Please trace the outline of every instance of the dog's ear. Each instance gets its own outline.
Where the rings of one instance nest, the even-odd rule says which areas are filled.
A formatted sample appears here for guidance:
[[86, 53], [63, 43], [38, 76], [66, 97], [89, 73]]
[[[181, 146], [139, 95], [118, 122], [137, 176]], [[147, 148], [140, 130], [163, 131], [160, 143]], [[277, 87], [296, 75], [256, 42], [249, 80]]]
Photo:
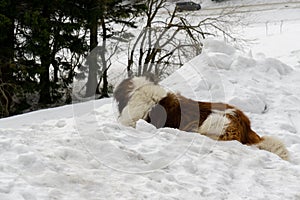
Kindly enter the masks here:
[[129, 100], [130, 96], [129, 96], [132, 91], [134, 87], [131, 78], [129, 78], [124, 80], [115, 88], [114, 93], [113, 95], [115, 100], [116, 100], [118, 105], [119, 113], [121, 113], [124, 108], [127, 104]]

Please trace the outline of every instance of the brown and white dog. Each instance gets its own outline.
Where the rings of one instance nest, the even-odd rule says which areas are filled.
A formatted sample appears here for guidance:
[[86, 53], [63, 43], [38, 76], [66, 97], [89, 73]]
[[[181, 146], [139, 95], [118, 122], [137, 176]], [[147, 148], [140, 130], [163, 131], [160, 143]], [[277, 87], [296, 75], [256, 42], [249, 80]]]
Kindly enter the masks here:
[[136, 123], [139, 119], [143, 119], [152, 124], [157, 128], [166, 127], [176, 128], [185, 131], [196, 132], [216, 140], [226, 141], [227, 140], [236, 140], [247, 145], [254, 145], [261, 149], [269, 151], [276, 154], [283, 159], [288, 160], [289, 154], [284, 144], [278, 139], [268, 136], [261, 137], [254, 132], [250, 126], [250, 121], [244, 113], [235, 107], [230, 105], [221, 103], [199, 102], [183, 97], [182, 95], [169, 92], [149, 78], [145, 77], [134, 77], [122, 81], [115, 90], [114, 97], [118, 105], [118, 109], [120, 114], [119, 120], [123, 125], [135, 127]]

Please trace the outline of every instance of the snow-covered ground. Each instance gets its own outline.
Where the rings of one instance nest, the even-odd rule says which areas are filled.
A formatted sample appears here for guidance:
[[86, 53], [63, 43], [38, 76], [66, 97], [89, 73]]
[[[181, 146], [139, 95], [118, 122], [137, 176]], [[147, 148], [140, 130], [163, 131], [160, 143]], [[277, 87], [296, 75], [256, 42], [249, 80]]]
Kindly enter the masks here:
[[[266, 26], [267, 20], [254, 23], [242, 31], [250, 39], [257, 39], [253, 42], [248, 43], [245, 49], [237, 48], [223, 42], [209, 39], [205, 41], [203, 54], [187, 63], [179, 70], [160, 83], [166, 87], [196, 100], [227, 102], [241, 108], [251, 119], [253, 129], [260, 135], [273, 135], [284, 141], [290, 153], [290, 161], [284, 161], [275, 155], [251, 146], [245, 146], [235, 141], [227, 142], [217, 142], [195, 133], [190, 133], [168, 128], [157, 129], [143, 121], [139, 121], [136, 128], [124, 127], [117, 122], [117, 109], [112, 99], [92, 101], [51, 109], [39, 111], [0, 120], [0, 200], [52, 200], [78, 199], [82, 200], [117, 199], [226, 199], [234, 200], [245, 199], [271, 199], [276, 200], [287, 199], [296, 200], [300, 199], [300, 50], [299, 42], [300, 20], [296, 21], [295, 12], [289, 12], [292, 20], [280, 22], [270, 20]], [[275, 12], [266, 11], [260, 15], [267, 19], [271, 19], [282, 12]]]

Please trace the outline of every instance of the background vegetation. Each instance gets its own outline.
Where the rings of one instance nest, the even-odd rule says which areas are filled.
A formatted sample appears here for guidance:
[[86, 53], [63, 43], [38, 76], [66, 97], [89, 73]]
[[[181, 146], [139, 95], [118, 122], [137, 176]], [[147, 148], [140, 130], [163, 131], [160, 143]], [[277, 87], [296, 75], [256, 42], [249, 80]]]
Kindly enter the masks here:
[[[212, 33], [203, 28], [209, 26], [219, 30], [225, 30], [220, 27], [218, 18], [210, 18], [198, 21], [197, 23], [191, 24], [184, 14], [177, 14], [176, 9], [170, 10], [165, 0], [47, 0], [43, 1], [37, 0], [0, 0], [0, 117], [4, 117], [39, 109], [72, 103], [72, 85], [74, 78], [86, 80], [82, 87], [82, 96], [86, 97], [99, 98], [108, 97], [110, 88], [108, 76], [108, 71], [112, 64], [111, 58], [119, 52], [124, 50], [128, 51], [127, 65], [124, 69], [128, 76], [141, 75], [151, 72], [160, 77], [164, 76], [182, 65], [186, 57], [193, 57], [201, 53], [201, 40]], [[127, 31], [137, 28], [139, 24], [138, 34], [134, 35]], [[167, 17], [163, 19], [157, 17], [159, 12], [163, 12]], [[120, 43], [126, 43], [127, 49], [122, 49]]]
[[[111, 24], [126, 24], [126, 26], [135, 26], [134, 22], [126, 21], [128, 19], [138, 15], [145, 7], [142, 3], [130, 2], [125, 3], [120, 0], [49, 0], [42, 1], [36, 0], [0, 0], [0, 7], [0, 107], [0, 117], [3, 117], [31, 110], [63, 104], [71, 102], [71, 96], [70, 87], [77, 70], [81, 67], [84, 59], [90, 51], [98, 46], [98, 38], [102, 38], [104, 41], [111, 37], [113, 32]], [[97, 74], [98, 67], [94, 66], [90, 66], [88, 84], [97, 85], [98, 79]], [[93, 95], [96, 90], [91, 91], [94, 88], [88, 87], [90, 89], [85, 92], [87, 96]], [[108, 96], [108, 91], [104, 89], [102, 96]], [[103, 86], [108, 88], [107, 83]]]

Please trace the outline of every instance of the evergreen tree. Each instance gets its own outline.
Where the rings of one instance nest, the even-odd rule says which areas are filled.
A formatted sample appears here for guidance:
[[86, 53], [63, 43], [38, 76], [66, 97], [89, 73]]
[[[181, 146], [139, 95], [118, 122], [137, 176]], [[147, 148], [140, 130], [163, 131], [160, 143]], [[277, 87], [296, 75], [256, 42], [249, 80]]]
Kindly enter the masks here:
[[13, 71], [12, 69], [14, 64], [14, 43], [15, 39], [14, 34], [14, 23], [16, 16], [16, 8], [14, 2], [9, 0], [1, 0], [0, 3], [0, 61], [0, 116], [9, 116], [9, 110], [12, 100], [13, 91], [16, 87], [15, 80], [11, 79]]
[[[108, 64], [108, 58], [109, 56], [107, 50], [107, 40], [111, 39], [120, 33], [113, 28], [115, 24], [122, 24], [131, 27], [135, 27], [135, 23], [131, 20], [127, 20], [129, 17], [139, 15], [145, 8], [145, 4], [136, 4], [129, 2], [125, 3], [121, 0], [92, 0], [88, 1], [84, 1], [82, 4], [86, 11], [86, 17], [87, 27], [90, 32], [90, 54], [87, 60], [87, 63], [89, 68], [87, 85], [86, 86], [86, 98], [95, 95], [98, 91], [101, 80], [103, 84], [101, 92], [101, 97], [108, 97], [108, 89], [107, 72], [109, 67]], [[99, 33], [101, 37], [101, 42], [99, 46], [98, 37]], [[100, 77], [98, 82], [97, 73], [100, 70]], [[100, 58], [100, 66], [98, 63], [98, 58]], [[101, 27], [100, 32], [98, 27]]]
[[[73, 61], [60, 55], [67, 51], [74, 53], [82, 54], [86, 51], [85, 38], [79, 36], [79, 32], [81, 25], [78, 21], [72, 20], [72, 16], [67, 16], [73, 14], [70, 10], [72, 5], [67, 1], [62, 0], [48, 1], [40, 1], [36, 0], [28, 2], [28, 7], [20, 19], [22, 28], [21, 37], [26, 39], [25, 40], [21, 54], [26, 62], [27, 71], [33, 71], [32, 75], [38, 76], [39, 103], [44, 104], [55, 103], [60, 96], [59, 92], [56, 90], [59, 83], [67, 80], [70, 83], [73, 78], [74, 68]], [[59, 77], [58, 74], [61, 66], [63, 72], [68, 74], [69, 77]], [[31, 60], [32, 66], [28, 65], [28, 60]], [[49, 71], [51, 66], [54, 71]], [[59, 80], [59, 78], [66, 78], [63, 80]], [[77, 35], [73, 33], [77, 31]]]
[[[0, 0], [0, 105], [0, 117], [9, 115], [21, 112], [27, 109], [31, 110], [47, 106], [47, 107], [61, 104], [62, 100], [66, 100], [65, 95], [69, 86], [72, 82], [77, 68], [80, 68], [82, 60], [87, 54], [87, 52], [96, 49], [94, 56], [93, 61], [89, 63], [89, 70], [88, 85], [86, 93], [87, 97], [96, 93], [96, 85], [103, 81], [102, 97], [108, 96], [108, 92], [107, 71], [109, 67], [107, 61], [106, 41], [113, 39], [117, 32], [112, 27], [116, 24], [124, 24], [131, 27], [135, 24], [126, 20], [127, 17], [137, 14], [143, 7], [128, 3], [124, 4], [121, 0], [77, 0], [73, 1], [69, 0], [47, 0], [43, 1], [33, 0]], [[38, 101], [34, 103], [29, 103], [27, 99], [29, 97], [33, 101], [33, 96], [38, 96]]]

